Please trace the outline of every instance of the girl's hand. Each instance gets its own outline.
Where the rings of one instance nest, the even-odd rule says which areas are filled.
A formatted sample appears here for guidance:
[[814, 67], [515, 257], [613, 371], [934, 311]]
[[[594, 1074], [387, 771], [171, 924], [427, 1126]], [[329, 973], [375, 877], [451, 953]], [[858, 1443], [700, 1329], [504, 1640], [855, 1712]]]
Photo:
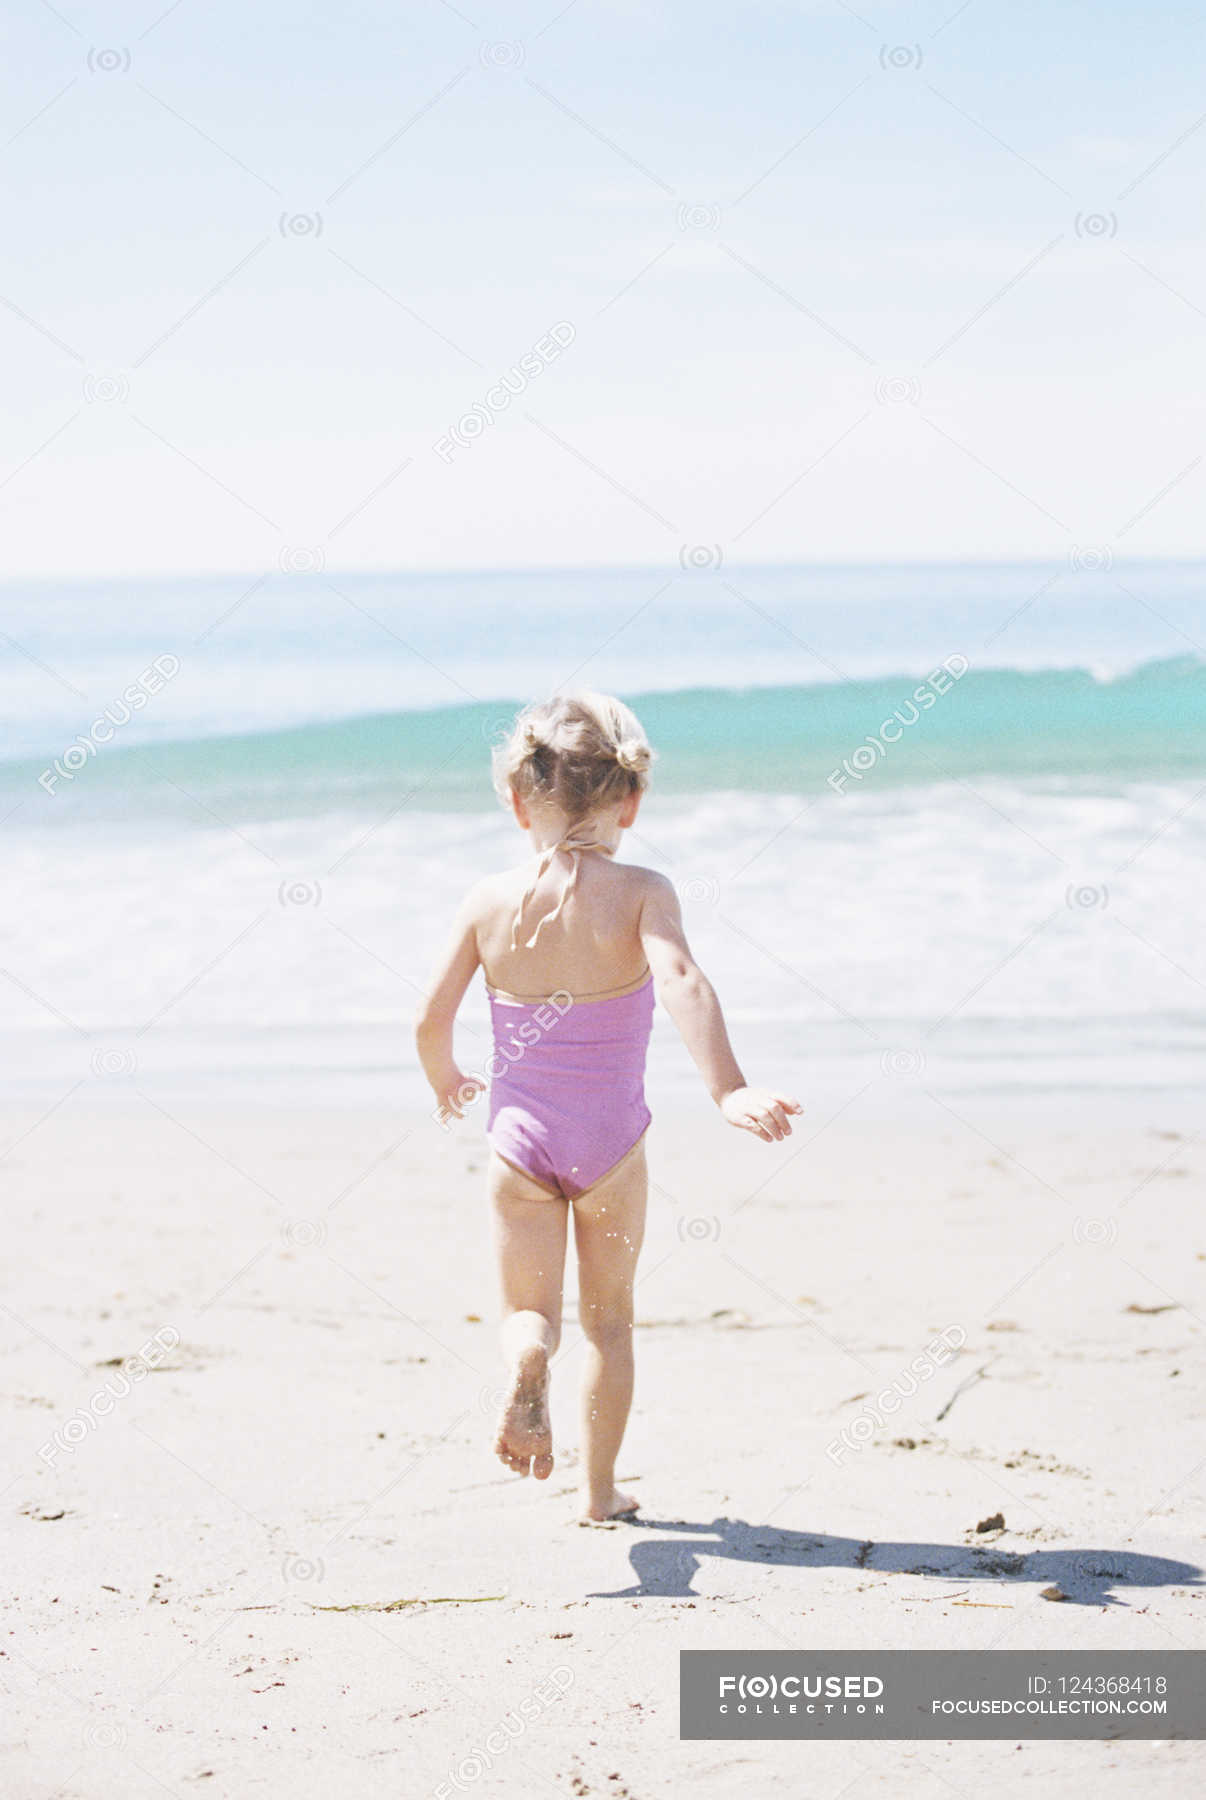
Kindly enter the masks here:
[[803, 1108], [797, 1100], [775, 1093], [746, 1086], [732, 1090], [720, 1100], [720, 1108], [727, 1121], [734, 1126], [751, 1132], [765, 1141], [779, 1141], [791, 1135], [792, 1130], [788, 1114], [802, 1114]]
[[437, 1116], [445, 1126], [450, 1118], [460, 1119], [464, 1117], [464, 1109], [475, 1102], [486, 1090], [487, 1084], [478, 1076], [466, 1076], [454, 1067], [445, 1081], [441, 1083], [437, 1096], [439, 1101]]

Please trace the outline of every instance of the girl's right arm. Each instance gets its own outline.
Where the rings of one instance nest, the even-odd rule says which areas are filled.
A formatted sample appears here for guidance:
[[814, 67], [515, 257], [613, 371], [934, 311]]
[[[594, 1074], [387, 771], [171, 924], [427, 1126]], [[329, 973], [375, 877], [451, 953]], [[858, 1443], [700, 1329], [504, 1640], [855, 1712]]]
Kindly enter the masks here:
[[710, 982], [695, 962], [686, 942], [678, 899], [672, 883], [651, 871], [639, 923], [641, 941], [660, 997], [718, 1106], [729, 1122], [770, 1142], [792, 1135], [788, 1114], [801, 1114], [802, 1106], [789, 1096], [749, 1087], [732, 1051], [719, 1001]]
[[415, 1019], [415, 1039], [421, 1065], [443, 1112], [461, 1118], [463, 1108], [485, 1085], [480, 1079], [465, 1077], [452, 1054], [455, 1015], [479, 963], [476, 929], [478, 892], [475, 888], [466, 896], [455, 919], [451, 937], [438, 964], [431, 987]]

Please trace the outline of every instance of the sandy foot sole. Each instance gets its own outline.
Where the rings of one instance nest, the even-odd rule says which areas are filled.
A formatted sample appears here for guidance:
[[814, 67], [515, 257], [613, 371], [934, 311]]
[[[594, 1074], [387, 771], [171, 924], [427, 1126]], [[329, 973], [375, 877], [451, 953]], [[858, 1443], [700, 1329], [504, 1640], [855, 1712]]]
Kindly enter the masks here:
[[516, 1366], [500, 1416], [494, 1449], [499, 1458], [516, 1473], [542, 1480], [549, 1478], [554, 1465], [551, 1430], [548, 1408], [549, 1367], [547, 1352], [538, 1346], [523, 1352]]

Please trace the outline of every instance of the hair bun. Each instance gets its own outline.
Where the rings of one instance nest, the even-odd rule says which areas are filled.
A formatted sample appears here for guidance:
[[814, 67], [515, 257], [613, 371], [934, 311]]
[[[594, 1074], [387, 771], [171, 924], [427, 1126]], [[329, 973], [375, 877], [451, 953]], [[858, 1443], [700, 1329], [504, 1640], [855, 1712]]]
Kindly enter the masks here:
[[656, 757], [636, 716], [616, 697], [586, 691], [554, 694], [549, 700], [527, 705], [517, 714], [509, 736], [491, 750], [495, 788], [504, 806], [515, 796], [555, 808], [567, 823], [576, 825], [602, 809], [645, 790]]

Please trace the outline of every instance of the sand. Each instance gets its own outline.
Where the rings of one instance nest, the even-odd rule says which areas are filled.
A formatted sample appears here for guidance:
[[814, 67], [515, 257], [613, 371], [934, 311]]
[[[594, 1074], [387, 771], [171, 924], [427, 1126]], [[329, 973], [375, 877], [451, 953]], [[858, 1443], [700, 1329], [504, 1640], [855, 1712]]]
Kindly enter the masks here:
[[[649, 1147], [655, 1189], [638, 1302], [638, 1395], [619, 1476], [642, 1497], [643, 1524], [587, 1529], [576, 1524], [574, 1391], [581, 1349], [570, 1290], [552, 1400], [559, 1461], [547, 1485], [507, 1475], [488, 1451], [500, 1384], [479, 1118], [443, 1134], [422, 1111], [271, 1110], [149, 1098], [119, 1084], [0, 1114], [8, 1224], [3, 1307], [4, 1720], [0, 1780], [4, 1800], [150, 1800], [154, 1796], [547, 1796], [914, 1795], [1185, 1795], [1203, 1779], [1206, 1755], [1195, 1743], [680, 1744], [677, 1734], [677, 1652], [683, 1648], [1206, 1648], [1206, 1466], [1202, 1441], [1206, 1151], [1161, 1115], [1140, 1126], [950, 1114], [920, 1094], [912, 1119], [809, 1116], [789, 1145], [766, 1147], [726, 1129], [706, 1103], [656, 1120]], [[894, 1415], [866, 1425], [868, 1396], [908, 1388], [907, 1368], [942, 1332], [950, 1349]], [[524, 1724], [514, 1739], [497, 1729], [513, 1708]]]

